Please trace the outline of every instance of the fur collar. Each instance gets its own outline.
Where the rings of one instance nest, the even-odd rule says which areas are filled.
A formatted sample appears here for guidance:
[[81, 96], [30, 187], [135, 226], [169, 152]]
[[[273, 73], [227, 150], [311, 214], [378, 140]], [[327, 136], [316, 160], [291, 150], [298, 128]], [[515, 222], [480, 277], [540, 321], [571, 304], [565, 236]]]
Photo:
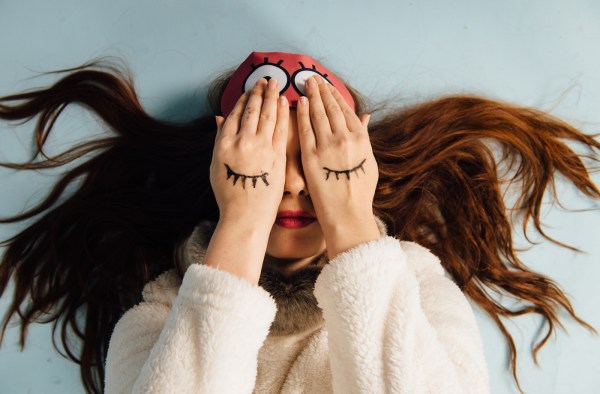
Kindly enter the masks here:
[[[275, 319], [270, 328], [271, 335], [285, 335], [317, 329], [324, 324], [321, 310], [313, 293], [315, 282], [322, 269], [329, 261], [327, 253], [323, 253], [315, 262], [293, 273], [287, 278], [274, 270], [264, 266], [260, 276], [258, 285], [262, 287], [272, 295], [276, 302], [277, 308]], [[195, 229], [184, 245], [184, 266], [183, 272], [193, 263], [202, 263], [208, 243], [216, 226], [217, 222], [202, 221]], [[376, 215], [375, 217], [381, 236], [387, 235], [387, 228], [384, 222]]]

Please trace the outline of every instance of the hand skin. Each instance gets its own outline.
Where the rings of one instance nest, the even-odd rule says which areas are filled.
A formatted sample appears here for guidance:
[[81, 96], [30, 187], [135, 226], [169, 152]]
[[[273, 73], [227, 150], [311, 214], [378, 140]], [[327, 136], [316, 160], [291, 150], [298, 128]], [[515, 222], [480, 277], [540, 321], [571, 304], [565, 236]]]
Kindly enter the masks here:
[[[358, 116], [335, 88], [320, 77], [315, 76], [306, 80], [306, 99], [302, 97], [298, 104], [298, 126], [302, 156], [302, 162], [315, 211], [323, 232], [329, 259], [363, 242], [381, 238], [372, 210], [373, 198], [378, 179], [378, 170], [368, 135], [368, 115]], [[361, 171], [347, 180], [343, 177], [324, 177], [323, 168], [351, 168], [362, 159]]]
[[[270, 231], [274, 223], [284, 184], [286, 159], [285, 158], [289, 113], [289, 108], [286, 101], [279, 100], [279, 92], [276, 79], [267, 80], [261, 77], [251, 92], [240, 97], [234, 109], [227, 118], [216, 117], [217, 133], [210, 171], [212, 187], [219, 207], [220, 219], [208, 245], [203, 264], [234, 274], [254, 284], [258, 283], [268, 243]], [[223, 166], [225, 159], [243, 171], [255, 161], [267, 167], [270, 178], [270, 189], [259, 183], [257, 188], [242, 189], [241, 185], [234, 185], [225, 173]], [[249, 154], [255, 148], [258, 152]]]

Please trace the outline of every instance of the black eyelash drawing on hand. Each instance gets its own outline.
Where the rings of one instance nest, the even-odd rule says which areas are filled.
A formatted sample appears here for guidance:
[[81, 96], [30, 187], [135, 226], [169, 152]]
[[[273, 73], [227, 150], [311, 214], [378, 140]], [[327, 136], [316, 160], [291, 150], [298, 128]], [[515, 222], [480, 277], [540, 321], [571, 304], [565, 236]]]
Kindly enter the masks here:
[[260, 175], [249, 175], [239, 174], [235, 172], [226, 164], [224, 164], [227, 170], [227, 178], [225, 179], [229, 179], [233, 174], [234, 178], [233, 185], [235, 185], [237, 181], [241, 176], [242, 180], [242, 185], [245, 190], [245, 180], [248, 178], [252, 178], [252, 185], [254, 189], [258, 178], [260, 177], [262, 179], [266, 186], [270, 186], [266, 178], [268, 174], [267, 172], [263, 173]]
[[[362, 159], [364, 160], [357, 166], [349, 170], [345, 170], [341, 171], [333, 170], [326, 167], [322, 167], [327, 171], [328, 171], [326, 175], [326, 180], [328, 179], [331, 172], [335, 172], [336, 176], [336, 179], [339, 179], [339, 175], [340, 173], [344, 173], [347, 175], [347, 179], [350, 180], [350, 173], [354, 171], [357, 171], [359, 167], [363, 172], [364, 173], [366, 173], [363, 167], [363, 163], [367, 160], [366, 159]], [[358, 177], [358, 172], [357, 175]]]

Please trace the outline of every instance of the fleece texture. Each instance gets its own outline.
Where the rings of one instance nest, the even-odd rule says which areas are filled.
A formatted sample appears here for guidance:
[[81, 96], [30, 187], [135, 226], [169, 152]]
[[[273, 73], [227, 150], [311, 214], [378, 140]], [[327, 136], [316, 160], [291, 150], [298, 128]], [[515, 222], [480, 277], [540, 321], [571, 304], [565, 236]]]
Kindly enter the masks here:
[[187, 241], [185, 274], [181, 280], [175, 268], [165, 272], [145, 286], [141, 303], [128, 310], [117, 323], [110, 340], [106, 365], [105, 393], [344, 393], [464, 393], [489, 394], [489, 382], [481, 338], [471, 306], [461, 291], [445, 272], [438, 258], [427, 249], [413, 242], [401, 241], [388, 234], [384, 223], [376, 216], [381, 238], [358, 245], [328, 260], [325, 253], [313, 264], [289, 277], [284, 277], [264, 266], [258, 286], [229, 273], [201, 264], [213, 224], [202, 222]]

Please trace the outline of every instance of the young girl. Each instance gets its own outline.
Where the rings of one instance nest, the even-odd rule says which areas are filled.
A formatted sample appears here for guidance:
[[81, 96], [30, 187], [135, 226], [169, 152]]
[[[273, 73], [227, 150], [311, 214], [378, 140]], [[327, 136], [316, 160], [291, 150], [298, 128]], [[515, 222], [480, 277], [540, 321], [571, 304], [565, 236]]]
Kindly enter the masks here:
[[[92, 152], [97, 154], [66, 173], [44, 201], [25, 213], [0, 221], [9, 224], [43, 214], [30, 226], [4, 243], [7, 247], [0, 266], [0, 295], [12, 276], [16, 282], [13, 300], [4, 319], [2, 335], [14, 313], [20, 316], [23, 346], [27, 325], [52, 312], [44, 321], [62, 320], [62, 341], [71, 358], [80, 364], [87, 392], [127, 393], [208, 392], [403, 392], [489, 392], [488, 377], [478, 327], [466, 297], [470, 297], [498, 323], [510, 346], [513, 375], [517, 379], [514, 342], [499, 317], [538, 313], [550, 323], [547, 334], [534, 350], [534, 357], [552, 333], [560, 305], [585, 328], [596, 331], [576, 315], [569, 301], [554, 281], [527, 268], [517, 257], [512, 245], [511, 219], [501, 194], [494, 152], [485, 142], [496, 142], [515, 172], [509, 181], [520, 181], [521, 189], [514, 209], [546, 238], [568, 248], [542, 233], [539, 216], [542, 196], [556, 169], [592, 199], [600, 196], [579, 156], [560, 139], [571, 140], [599, 150], [599, 142], [556, 118], [536, 110], [471, 96], [450, 96], [388, 114], [369, 124], [366, 105], [357, 92], [310, 56], [278, 52], [253, 52], [236, 70], [224, 73], [213, 85], [208, 95], [217, 117], [206, 116], [184, 125], [162, 122], [147, 115], [140, 105], [130, 76], [116, 68], [93, 62], [71, 70], [50, 88], [0, 98], [0, 117], [10, 121], [40, 116], [36, 131], [39, 153], [57, 117], [68, 103], [79, 103], [93, 110], [117, 135], [84, 143], [46, 162], [1, 163], [8, 168], [35, 169], [60, 166]], [[490, 289], [509, 294], [533, 304], [516, 310], [505, 309], [486, 292]], [[66, 339], [70, 330], [83, 341], [79, 355], [70, 351]], [[82, 176], [80, 187], [68, 198], [57, 204], [66, 187]], [[86, 310], [84, 325], [75, 319], [82, 306]], [[21, 310], [29, 293], [32, 302]]]

